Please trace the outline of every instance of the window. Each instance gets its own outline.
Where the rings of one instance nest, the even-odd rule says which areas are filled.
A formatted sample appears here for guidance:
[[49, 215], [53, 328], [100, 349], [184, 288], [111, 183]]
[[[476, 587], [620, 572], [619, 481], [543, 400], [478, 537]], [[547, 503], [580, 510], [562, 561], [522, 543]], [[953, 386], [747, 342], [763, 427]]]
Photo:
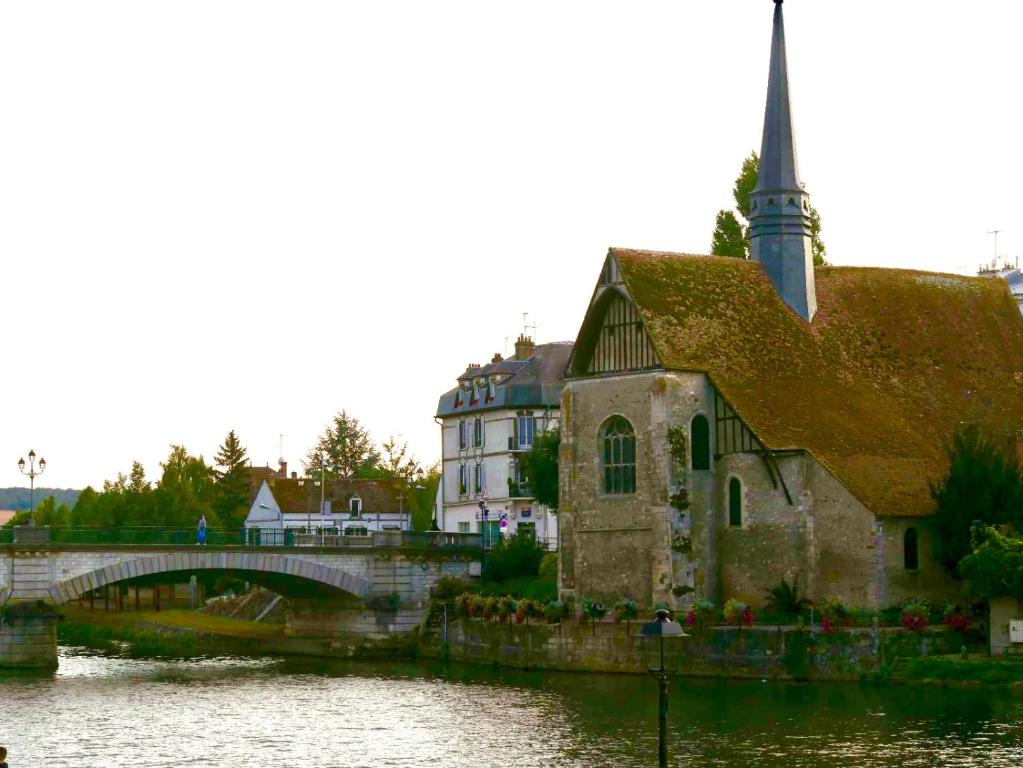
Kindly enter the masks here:
[[457, 526], [458, 530], [458, 533], [462, 534], [466, 534], [470, 533], [470, 522], [458, 522]]
[[473, 425], [473, 447], [482, 447], [484, 443], [484, 425], [482, 417], [475, 417]]
[[702, 415], [696, 415], [691, 422], [691, 442], [692, 470], [710, 470], [710, 454], [709, 421]]
[[521, 449], [527, 449], [531, 447], [533, 442], [535, 430], [535, 417], [531, 415], [518, 415], [516, 426], [518, 447]]
[[484, 492], [485, 488], [485, 471], [483, 463], [476, 463], [474, 467], [474, 492], [478, 495]]
[[729, 523], [729, 527], [742, 527], [743, 521], [742, 509], [743, 505], [742, 492], [742, 486], [741, 481], [737, 478], [733, 477], [729, 479], [728, 490], [728, 501]]
[[361, 498], [357, 495], [354, 495], [349, 502], [349, 508], [352, 518], [358, 518], [361, 512], [362, 508]]
[[487, 387], [487, 391], [485, 401], [489, 403], [493, 402], [495, 398], [496, 390], [494, 382], [488, 382]]
[[470, 401], [470, 405], [474, 405], [479, 402], [480, 396], [480, 388], [478, 383], [474, 383], [472, 389], [472, 393]]
[[467, 426], [466, 421], [463, 419], [459, 421], [458, 428], [458, 433], [459, 449], [463, 449], [467, 448]]
[[919, 570], [919, 545], [918, 534], [915, 528], [912, 527], [907, 529], [904, 535], [904, 568], [908, 571], [915, 571]]
[[458, 481], [459, 485], [459, 495], [464, 496], [468, 494], [467, 467], [465, 464], [460, 464], [459, 467]]
[[601, 430], [602, 465], [604, 478], [604, 494], [627, 494], [635, 492], [636, 463], [635, 435], [630, 423], [622, 417], [612, 417]]

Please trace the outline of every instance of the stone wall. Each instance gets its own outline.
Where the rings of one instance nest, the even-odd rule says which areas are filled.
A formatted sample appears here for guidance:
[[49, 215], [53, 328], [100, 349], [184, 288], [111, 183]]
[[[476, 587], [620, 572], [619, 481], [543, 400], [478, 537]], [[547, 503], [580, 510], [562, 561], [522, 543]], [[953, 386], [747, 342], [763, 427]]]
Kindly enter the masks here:
[[[801, 593], [818, 603], [833, 597], [852, 607], [878, 609], [917, 596], [941, 602], [959, 599], [962, 587], [934, 560], [933, 522], [927, 518], [877, 518], [813, 457], [802, 451], [781, 452], [769, 457], [750, 452], [716, 456], [713, 387], [705, 374], [657, 371], [568, 382], [562, 398], [560, 595], [612, 603], [627, 596], [645, 607], [663, 603], [679, 609], [694, 595], [720, 604], [732, 597], [762, 607], [768, 590], [782, 581], [797, 582]], [[636, 433], [636, 491], [631, 494], [609, 495], [603, 492], [599, 430], [609, 417], [618, 415], [628, 419]], [[668, 429], [680, 425], [687, 433], [694, 415], [703, 414], [711, 424], [712, 469], [694, 471], [691, 466], [676, 468], [668, 449]], [[906, 571], [902, 551], [903, 533], [911, 525], [920, 533], [920, 568]], [[729, 484], [736, 477], [742, 487], [742, 526], [731, 526], [729, 518]], [[682, 513], [670, 506], [669, 495], [683, 486], [689, 490], [690, 508]], [[672, 551], [672, 540], [689, 537], [691, 552]]]
[[[941, 631], [921, 635], [894, 628], [856, 629], [824, 634], [803, 628], [756, 627], [751, 629], [712, 628], [682, 641], [678, 670], [680, 675], [806, 680], [856, 680], [884, 673], [901, 658], [958, 652], [964, 642], [960, 634]], [[638, 624], [597, 623], [595, 633], [592, 625], [513, 625], [460, 619], [448, 624], [446, 643], [443, 627], [424, 641], [419, 651], [425, 655], [449, 658], [458, 661], [521, 668], [638, 674], [646, 673]]]

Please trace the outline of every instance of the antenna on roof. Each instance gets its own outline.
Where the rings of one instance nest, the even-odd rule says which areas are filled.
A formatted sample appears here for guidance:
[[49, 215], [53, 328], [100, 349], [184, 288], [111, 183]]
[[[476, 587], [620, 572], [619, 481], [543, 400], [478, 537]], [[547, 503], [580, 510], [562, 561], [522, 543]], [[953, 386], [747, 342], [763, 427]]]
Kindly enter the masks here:
[[284, 464], [283, 449], [283, 442], [284, 434], [280, 432], [279, 437], [279, 463]]
[[523, 330], [522, 335], [528, 338], [529, 334], [529, 330], [532, 329], [535, 338], [537, 326], [535, 322], [531, 325], [528, 324], [528, 312], [523, 312]]
[[988, 231], [988, 234], [994, 236], [994, 255], [992, 263], [992, 268], [997, 270], [998, 252], [998, 236], [1002, 230], [997, 230]]

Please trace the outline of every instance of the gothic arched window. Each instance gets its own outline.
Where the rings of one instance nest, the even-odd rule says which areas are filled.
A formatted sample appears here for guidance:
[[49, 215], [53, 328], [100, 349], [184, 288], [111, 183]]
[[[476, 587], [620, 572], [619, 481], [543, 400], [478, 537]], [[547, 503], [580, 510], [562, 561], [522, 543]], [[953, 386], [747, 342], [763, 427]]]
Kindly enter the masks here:
[[918, 534], [915, 528], [912, 527], [907, 529], [904, 535], [904, 570], [913, 571], [919, 570], [919, 545]]
[[691, 436], [692, 470], [710, 470], [710, 445], [709, 422], [703, 415], [696, 415], [691, 422]]
[[636, 464], [635, 433], [630, 423], [624, 418], [617, 416], [608, 420], [600, 431], [604, 494], [630, 494], [635, 492]]

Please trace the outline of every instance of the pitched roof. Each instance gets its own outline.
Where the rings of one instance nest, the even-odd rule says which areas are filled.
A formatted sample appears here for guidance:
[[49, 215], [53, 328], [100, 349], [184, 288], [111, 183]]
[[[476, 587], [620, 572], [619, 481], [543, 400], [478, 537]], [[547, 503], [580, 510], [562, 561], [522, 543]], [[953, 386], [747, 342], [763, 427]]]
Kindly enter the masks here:
[[[380, 513], [398, 512], [400, 508], [398, 497], [399, 493], [398, 483], [391, 480], [354, 479], [346, 480], [328, 481], [325, 490], [325, 499], [331, 501], [332, 510], [348, 510], [349, 502], [353, 495], [358, 495], [362, 501], [362, 512], [371, 514]], [[319, 509], [320, 489], [311, 478], [290, 479], [276, 478], [267, 481], [278, 505], [284, 513], [297, 514], [316, 513]]]
[[495, 398], [489, 402], [484, 398], [472, 405], [467, 397], [461, 405], [455, 408], [455, 395], [462, 387], [456, 387], [440, 396], [436, 413], [437, 417], [509, 408], [530, 407], [558, 407], [563, 386], [564, 372], [573, 347], [572, 342], [553, 342], [536, 346], [532, 356], [525, 361], [507, 360], [470, 370], [473, 376], [486, 376], [491, 374], [513, 372], [495, 386]]
[[1003, 281], [897, 269], [824, 267], [816, 269], [818, 312], [810, 325], [788, 310], [756, 263], [730, 258], [612, 249], [628, 290], [637, 305], [664, 368], [704, 371], [768, 449], [807, 449], [876, 514], [900, 516], [929, 514], [934, 510], [927, 483], [939, 479], [948, 466], [943, 447], [961, 423], [978, 422], [1007, 435], [1023, 429], [1023, 320]]

